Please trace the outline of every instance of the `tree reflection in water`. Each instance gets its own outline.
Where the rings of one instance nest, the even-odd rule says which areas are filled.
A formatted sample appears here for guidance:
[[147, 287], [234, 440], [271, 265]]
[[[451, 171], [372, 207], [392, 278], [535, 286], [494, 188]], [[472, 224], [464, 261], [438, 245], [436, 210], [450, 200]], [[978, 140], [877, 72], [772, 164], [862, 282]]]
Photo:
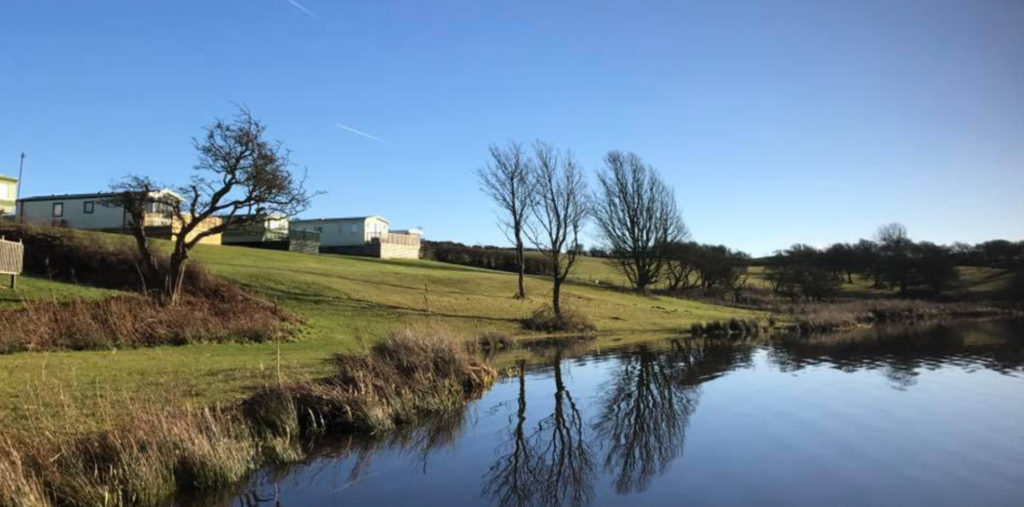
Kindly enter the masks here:
[[665, 471], [668, 466], [682, 451], [688, 421], [696, 406], [699, 393], [696, 387], [685, 382], [690, 365], [689, 361], [677, 361], [677, 354], [659, 354], [643, 346], [633, 354], [623, 358], [621, 369], [613, 375], [609, 383], [598, 420], [594, 426], [598, 438], [603, 445], [605, 470], [614, 476], [615, 491], [621, 494], [644, 491], [650, 484], [653, 477]]
[[535, 505], [585, 505], [591, 501], [593, 490], [593, 462], [586, 438], [584, 422], [580, 410], [564, 382], [562, 368], [562, 349], [557, 349], [553, 365], [555, 389], [552, 413], [541, 420], [530, 435], [526, 434], [526, 406], [525, 367], [521, 362], [518, 367], [519, 383], [518, 408], [510, 434], [509, 452], [498, 459], [485, 477], [484, 494], [502, 506]]
[[615, 490], [621, 494], [645, 491], [656, 475], [665, 471], [670, 463], [682, 454], [688, 422], [697, 405], [700, 383], [735, 366], [738, 358], [742, 358], [730, 344], [715, 344], [708, 340], [678, 342], [668, 351], [642, 347], [623, 355], [610, 380], [600, 389], [603, 394], [596, 404], [595, 421], [588, 425], [563, 378], [562, 351], [556, 352], [553, 367], [555, 390], [552, 412], [541, 420], [532, 433], [527, 433], [527, 394], [524, 364], [518, 364], [518, 409], [510, 421], [507, 440], [502, 446], [500, 455], [485, 477], [484, 494], [498, 505], [584, 505], [592, 499], [595, 468], [593, 449], [602, 450], [604, 471], [612, 476]]
[[509, 452], [498, 459], [491, 467], [485, 479], [484, 495], [491, 497], [497, 505], [508, 506], [531, 505], [536, 493], [535, 483], [538, 466], [536, 462], [535, 453], [526, 437], [526, 395], [525, 362], [521, 361], [517, 364], [518, 372], [518, 406], [515, 416], [515, 423], [510, 431]]
[[877, 370], [887, 378], [894, 389], [905, 390], [915, 385], [920, 371], [953, 363], [969, 368], [981, 368], [1008, 374], [1024, 373], [1024, 336], [1020, 335], [1019, 324], [1005, 321], [948, 323], [918, 326], [879, 326], [847, 332], [798, 337], [785, 337], [775, 340], [767, 358], [781, 371], [794, 372], [810, 366], [826, 365], [845, 372]]
[[[564, 357], [573, 354], [560, 347], [546, 372], [528, 375], [525, 362], [518, 363], [510, 386], [517, 401], [501, 405], [509, 417], [496, 456], [486, 455], [482, 502], [504, 506], [586, 504], [599, 498], [598, 488], [608, 487], [623, 495], [643, 492], [683, 454], [689, 419], [696, 411], [703, 383], [753, 363], [757, 351], [767, 350], [754, 344], [709, 338], [671, 342], [668, 350], [660, 343], [585, 357], [578, 379], [604, 379], [597, 389], [588, 382], [574, 384]], [[1019, 323], [985, 322], [961, 329], [952, 324], [929, 327], [866, 330], [851, 334], [776, 338], [766, 344], [770, 363], [783, 372], [793, 372], [816, 366], [851, 372], [873, 370], [885, 375], [896, 388], [909, 388], [922, 370], [951, 364], [969, 371], [976, 368], [1019, 377], [1024, 371], [1024, 332]], [[422, 459], [424, 470], [433, 451], [460, 442], [466, 420], [462, 411], [375, 439], [351, 439], [325, 450], [319, 445], [313, 464], [279, 467], [247, 490], [251, 494], [231, 494], [239, 504], [267, 504], [280, 501], [277, 478], [292, 476], [287, 492], [302, 497], [303, 489], [328, 482], [335, 493], [372, 476], [366, 470], [376, 451], [393, 450]], [[455, 488], [457, 494], [479, 495], [475, 488], [464, 491], [461, 477], [427, 489], [413, 489], [404, 500], [426, 502], [433, 487], [446, 499], [449, 492], [441, 486]], [[201, 504], [206, 505], [218, 497], [203, 497]], [[486, 439], [489, 435], [468, 435]]]

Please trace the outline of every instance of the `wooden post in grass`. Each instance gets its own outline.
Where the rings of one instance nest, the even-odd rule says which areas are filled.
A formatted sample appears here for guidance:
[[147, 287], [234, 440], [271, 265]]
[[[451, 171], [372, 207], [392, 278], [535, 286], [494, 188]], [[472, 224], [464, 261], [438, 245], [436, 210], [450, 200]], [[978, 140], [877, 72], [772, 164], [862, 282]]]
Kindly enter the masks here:
[[[281, 368], [281, 341], [280, 332], [275, 333], [276, 343], [276, 365], [278, 385], [279, 387], [282, 385]], [[276, 317], [278, 314], [278, 301], [276, 297], [274, 300], [274, 313]]]
[[6, 240], [4, 236], [0, 236], [0, 274], [5, 274], [10, 275], [10, 289], [16, 289], [17, 283], [17, 276], [21, 274], [23, 268], [24, 246], [20, 240], [17, 242]]

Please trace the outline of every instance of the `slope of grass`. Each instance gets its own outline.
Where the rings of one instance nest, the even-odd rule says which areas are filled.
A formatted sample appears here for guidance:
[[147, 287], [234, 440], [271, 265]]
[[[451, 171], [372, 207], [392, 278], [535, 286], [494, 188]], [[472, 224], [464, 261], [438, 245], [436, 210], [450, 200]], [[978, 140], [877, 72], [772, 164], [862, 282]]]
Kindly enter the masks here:
[[[68, 424], [52, 431], [102, 424], [89, 412], [89, 403], [118, 396], [160, 400], [165, 393], [176, 393], [198, 402], [231, 401], [277, 378], [277, 360], [284, 379], [298, 379], [327, 373], [326, 359], [339, 352], [363, 350], [390, 331], [421, 324], [440, 325], [470, 339], [490, 330], [522, 336], [518, 322], [550, 299], [550, 284], [543, 278], [531, 277], [528, 281], [529, 300], [514, 299], [515, 275], [427, 261], [392, 261], [331, 255], [312, 256], [295, 253], [234, 247], [198, 246], [193, 256], [211, 271], [306, 318], [307, 324], [297, 340], [279, 344], [210, 344], [109, 351], [22, 353], [0, 357], [0, 424], [32, 424], [33, 414], [70, 405], [83, 408], [68, 416]], [[692, 322], [754, 316], [758, 314], [698, 302], [662, 297], [642, 297], [589, 283], [570, 283], [565, 289], [566, 304], [590, 316], [601, 332], [611, 333], [595, 342], [630, 340], [663, 335], [687, 328]], [[40, 280], [21, 284], [20, 297], [99, 297], [112, 293]], [[130, 240], [125, 237], [96, 234], [105, 245]]]
[[17, 283], [17, 289], [13, 290], [9, 289], [9, 282], [6, 275], [0, 275], [0, 309], [22, 307], [25, 300], [32, 301], [52, 300], [60, 302], [74, 300], [97, 300], [116, 295], [119, 291], [53, 281], [42, 278], [23, 276], [19, 277]]

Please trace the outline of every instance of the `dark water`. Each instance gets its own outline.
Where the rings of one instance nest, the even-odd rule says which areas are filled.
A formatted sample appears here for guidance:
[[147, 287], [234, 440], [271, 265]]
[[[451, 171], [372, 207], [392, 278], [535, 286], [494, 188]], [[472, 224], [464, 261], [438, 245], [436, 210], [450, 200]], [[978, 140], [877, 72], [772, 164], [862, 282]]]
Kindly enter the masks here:
[[466, 410], [464, 416], [440, 421], [375, 444], [349, 442], [308, 463], [262, 473], [225, 503], [242, 505], [440, 505], [749, 505], [1024, 506], [1024, 332], [1018, 323], [985, 322], [911, 330], [872, 330], [853, 334], [784, 340], [762, 345], [675, 341], [575, 357], [569, 350], [539, 350], [543, 365], [510, 370], [511, 375]]

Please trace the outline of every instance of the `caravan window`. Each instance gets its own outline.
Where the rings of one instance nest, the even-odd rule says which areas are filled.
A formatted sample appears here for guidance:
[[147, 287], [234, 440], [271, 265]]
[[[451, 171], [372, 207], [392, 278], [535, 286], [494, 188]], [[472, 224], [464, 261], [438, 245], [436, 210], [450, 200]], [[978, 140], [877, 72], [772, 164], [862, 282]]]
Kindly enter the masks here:
[[52, 209], [52, 217], [63, 217], [63, 202], [58, 202], [53, 204]]
[[86, 214], [93, 214], [94, 212], [94, 201], [85, 201], [83, 204], [83, 213]]

